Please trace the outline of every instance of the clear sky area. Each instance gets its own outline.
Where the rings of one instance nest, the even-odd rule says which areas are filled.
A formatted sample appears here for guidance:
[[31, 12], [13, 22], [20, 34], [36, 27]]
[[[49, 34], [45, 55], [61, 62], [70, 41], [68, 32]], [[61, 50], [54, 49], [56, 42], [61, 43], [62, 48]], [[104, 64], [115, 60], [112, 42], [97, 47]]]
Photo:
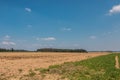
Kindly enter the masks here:
[[0, 48], [10, 48], [21, 49], [34, 50], [40, 48], [66, 48], [75, 49], [82, 48], [84, 49], [93, 51], [94, 50], [120, 50], [120, 0], [0, 0]]

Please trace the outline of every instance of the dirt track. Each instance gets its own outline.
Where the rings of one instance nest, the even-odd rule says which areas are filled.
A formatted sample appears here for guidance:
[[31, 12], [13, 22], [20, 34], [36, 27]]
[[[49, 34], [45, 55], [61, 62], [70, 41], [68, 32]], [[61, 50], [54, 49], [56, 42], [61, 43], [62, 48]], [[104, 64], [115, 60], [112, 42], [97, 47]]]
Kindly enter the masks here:
[[6, 76], [20, 76], [19, 71], [20, 70], [22, 70], [22, 75], [27, 74], [30, 69], [42, 68], [46, 68], [51, 65], [57, 64], [61, 64], [65, 62], [71, 62], [78, 61], [86, 59], [93, 57], [99, 56], [101, 55], [105, 55], [109, 53], [36, 53], [28, 52], [26, 53], [0, 53], [0, 75], [4, 75], [3, 74]]
[[119, 60], [118, 56], [115, 56], [115, 60], [116, 64], [115, 62], [115, 66], [118, 70], [120, 68], [119, 65]]

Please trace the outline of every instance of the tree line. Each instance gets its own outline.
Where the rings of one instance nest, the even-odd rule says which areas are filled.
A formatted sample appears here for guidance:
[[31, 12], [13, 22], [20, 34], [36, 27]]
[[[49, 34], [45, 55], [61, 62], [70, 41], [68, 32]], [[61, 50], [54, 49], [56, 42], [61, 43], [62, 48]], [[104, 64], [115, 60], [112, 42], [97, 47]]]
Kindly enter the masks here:
[[[82, 52], [87, 53], [87, 50], [83, 49], [63, 49], [49, 48], [43, 48], [35, 50], [34, 52], [35, 52], [79, 52], [84, 53]], [[19, 50], [11, 48], [11, 49], [0, 48], [0, 52], [30, 52], [27, 50]], [[31, 51], [32, 53], [33, 51]]]
[[27, 52], [29, 50], [19, 50], [11, 48], [11, 49], [0, 48], [0, 52]]
[[37, 49], [37, 52], [79, 52], [84, 53], [82, 52], [87, 53], [87, 50], [83, 49], [62, 49], [50, 48], [43, 48], [41, 49]]

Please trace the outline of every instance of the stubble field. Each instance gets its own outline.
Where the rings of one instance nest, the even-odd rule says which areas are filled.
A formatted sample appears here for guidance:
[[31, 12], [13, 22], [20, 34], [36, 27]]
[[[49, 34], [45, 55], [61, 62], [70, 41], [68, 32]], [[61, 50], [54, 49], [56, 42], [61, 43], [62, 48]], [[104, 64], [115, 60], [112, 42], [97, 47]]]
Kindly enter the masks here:
[[[52, 53], [42, 52], [44, 53], [38, 52], [18, 52], [10, 53], [11, 52], [2, 53], [1, 51], [0, 56], [0, 80], [18, 80], [22, 79], [21, 77], [26, 75], [31, 71], [32, 73], [32, 70], [43, 68], [47, 68], [51, 65], [61, 64], [65, 62], [72, 62], [79, 61], [94, 57], [103, 55], [107, 55], [109, 53], [105, 52], [100, 53], [102, 52], [91, 53], [93, 52], [89, 53], [59, 53], [61, 52], [57, 53]], [[37, 73], [36, 71], [35, 75]]]

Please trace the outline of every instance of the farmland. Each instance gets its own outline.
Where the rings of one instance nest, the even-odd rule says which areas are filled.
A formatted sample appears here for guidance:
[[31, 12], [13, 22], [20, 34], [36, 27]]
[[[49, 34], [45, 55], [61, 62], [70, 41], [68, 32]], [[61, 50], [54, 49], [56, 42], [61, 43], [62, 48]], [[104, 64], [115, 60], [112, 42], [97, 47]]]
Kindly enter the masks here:
[[[96, 69], [97, 71], [97, 66], [99, 66], [100, 65], [95, 62], [102, 63], [103, 60], [99, 59], [102, 57], [94, 58], [92, 60], [92, 57], [103, 56], [101, 55], [106, 55], [109, 53], [99, 53], [101, 52], [93, 53], [59, 53], [49, 53], [43, 52], [45, 53], [35, 52], [18, 52], [10, 53], [5, 52], [7, 53], [0, 53], [0, 80], [43, 80], [56, 80], [61, 77], [65, 79], [60, 79], [62, 80], [66, 79], [75, 80], [82, 80], [80, 79], [78, 79], [76, 75], [76, 74], [70, 74], [66, 73], [66, 69], [70, 70], [70, 73], [77, 73], [75, 72], [78, 68], [79, 70], [82, 66], [82, 70], [85, 70], [90, 72], [88, 73], [89, 72], [86, 73], [90, 74], [92, 70], [94, 73]], [[110, 57], [109, 59], [111, 59], [113, 62], [110, 63], [113, 65], [114, 61], [115, 60]], [[84, 78], [81, 78], [85, 80], [87, 79], [83, 77]], [[59, 70], [62, 71], [64, 72], [59, 72]], [[61, 66], [64, 66], [62, 69]], [[79, 75], [78, 71], [77, 74], [77, 75]], [[91, 70], [89, 71], [89, 69], [93, 69]], [[87, 61], [85, 60], [88, 59]], [[83, 60], [85, 61], [80, 61]], [[104, 66], [103, 69], [104, 71]], [[72, 69], [74, 70], [73, 72]], [[111, 61], [107, 61], [109, 62]], [[94, 61], [94, 65], [93, 63]], [[108, 67], [107, 65], [106, 67]], [[69, 72], [68, 70], [67, 72]], [[52, 74], [52, 78], [51, 76]], [[89, 74], [88, 76], [90, 76]], [[75, 76], [76, 78], [74, 78]], [[102, 62], [99, 62], [100, 61]], [[64, 63], [66, 64], [63, 64]]]
[[[71, 62], [65, 63], [61, 65], [57, 65], [51, 66], [47, 69], [41, 70], [40, 71], [45, 74], [58, 74], [62, 76], [60, 80], [66, 80], [67, 77], [67, 80], [120, 80], [120, 68], [117, 68], [115, 65], [116, 65], [116, 62], [115, 58], [117, 55], [119, 59], [120, 58], [120, 54], [110, 54], [108, 55], [96, 57], [89, 59], [81, 61], [73, 62]], [[118, 65], [119, 67], [120, 67], [120, 65]], [[119, 61], [120, 63], [120, 60]]]

